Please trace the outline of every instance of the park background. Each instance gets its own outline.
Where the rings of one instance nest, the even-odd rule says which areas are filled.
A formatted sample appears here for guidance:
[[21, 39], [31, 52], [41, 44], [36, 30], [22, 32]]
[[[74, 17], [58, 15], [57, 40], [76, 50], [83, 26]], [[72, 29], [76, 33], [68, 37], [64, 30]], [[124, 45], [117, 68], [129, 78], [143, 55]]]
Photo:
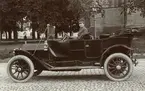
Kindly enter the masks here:
[[[43, 0], [45, 1], [37, 0], [0, 0], [0, 50], [1, 50], [0, 54], [0, 58], [4, 59], [10, 56], [9, 53], [12, 49], [16, 47], [20, 47], [20, 45], [25, 43], [26, 40], [28, 44], [29, 43], [38, 43], [40, 39], [46, 38], [47, 34], [45, 33], [44, 33], [47, 24], [50, 24], [50, 30], [52, 31], [56, 31], [55, 35], [57, 39], [62, 37], [64, 32], [65, 32], [73, 36], [73, 34], [79, 30], [78, 23], [79, 20], [84, 20], [85, 24], [89, 31], [94, 31], [94, 27], [96, 26], [97, 28], [102, 30], [102, 33], [112, 33], [117, 31], [121, 31], [127, 28], [134, 28], [139, 30], [144, 31], [145, 23], [145, 18], [143, 18], [142, 12], [141, 10], [137, 10], [133, 11], [129, 6], [129, 10], [126, 6], [131, 3], [132, 0], [97, 0], [102, 7], [104, 11], [104, 15], [98, 14], [97, 15], [96, 21], [96, 25], [94, 25], [94, 18], [90, 13], [90, 7], [93, 0]], [[145, 39], [144, 35], [141, 36], [133, 40], [133, 49], [134, 47], [136, 53], [139, 53], [143, 55], [145, 51]]]

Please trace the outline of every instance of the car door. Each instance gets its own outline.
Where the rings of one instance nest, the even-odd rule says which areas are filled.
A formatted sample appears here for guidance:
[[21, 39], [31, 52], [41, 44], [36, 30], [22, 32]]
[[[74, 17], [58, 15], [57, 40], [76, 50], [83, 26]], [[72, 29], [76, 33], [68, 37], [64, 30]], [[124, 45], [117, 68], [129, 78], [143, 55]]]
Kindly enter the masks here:
[[85, 44], [84, 40], [71, 40], [70, 43], [70, 55], [72, 58], [73, 59], [78, 60], [76, 59], [80, 60], [85, 58], [85, 53], [84, 42]]
[[85, 49], [85, 56], [88, 58], [95, 58], [101, 55], [101, 48], [102, 50], [101, 46], [102, 48], [101, 44], [101, 40], [86, 40], [85, 43], [84, 47]]

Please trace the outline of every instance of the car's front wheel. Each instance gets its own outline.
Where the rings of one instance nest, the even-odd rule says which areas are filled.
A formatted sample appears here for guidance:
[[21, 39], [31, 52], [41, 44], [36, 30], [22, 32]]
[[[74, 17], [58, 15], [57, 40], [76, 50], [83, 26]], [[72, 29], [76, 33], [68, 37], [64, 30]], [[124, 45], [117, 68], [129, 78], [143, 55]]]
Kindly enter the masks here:
[[132, 61], [128, 56], [122, 53], [115, 53], [111, 55], [105, 60], [104, 66], [104, 70], [106, 75], [110, 80], [117, 81], [123, 81], [127, 79], [131, 76], [133, 70], [133, 66]]
[[18, 55], [13, 57], [9, 60], [7, 67], [7, 71], [8, 75], [13, 81], [18, 82], [26, 82], [27, 81], [33, 76], [34, 72], [34, 66], [32, 62], [28, 57], [22, 55]]

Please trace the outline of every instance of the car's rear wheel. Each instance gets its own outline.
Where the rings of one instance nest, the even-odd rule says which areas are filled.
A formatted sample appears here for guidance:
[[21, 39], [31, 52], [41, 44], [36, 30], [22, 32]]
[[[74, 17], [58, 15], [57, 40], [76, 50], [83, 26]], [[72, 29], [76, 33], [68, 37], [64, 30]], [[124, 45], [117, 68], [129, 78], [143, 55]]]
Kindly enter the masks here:
[[127, 79], [131, 76], [133, 69], [132, 60], [126, 55], [122, 53], [115, 53], [111, 55], [105, 60], [104, 66], [104, 70], [106, 75], [110, 80], [117, 81], [123, 81]]
[[9, 60], [7, 67], [7, 71], [8, 75], [13, 81], [18, 82], [26, 82], [27, 81], [33, 76], [34, 72], [34, 66], [32, 62], [28, 57], [22, 55], [18, 55], [13, 57]]

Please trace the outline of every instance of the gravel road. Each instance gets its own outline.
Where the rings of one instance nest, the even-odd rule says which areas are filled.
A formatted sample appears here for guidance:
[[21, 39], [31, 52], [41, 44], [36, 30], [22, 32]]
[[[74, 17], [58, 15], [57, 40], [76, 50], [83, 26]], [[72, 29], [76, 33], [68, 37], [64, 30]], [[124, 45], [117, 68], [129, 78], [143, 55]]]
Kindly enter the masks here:
[[100, 70], [82, 70], [78, 72], [69, 72], [71, 71], [63, 72], [53, 72], [43, 71], [39, 76], [35, 77], [34, 77], [27, 82], [25, 83], [16, 83], [14, 82], [7, 76], [6, 69], [7, 64], [5, 63], [0, 63], [0, 91], [145, 91], [145, 59], [140, 59], [138, 64], [137, 67], [134, 67], [134, 71], [132, 75], [127, 81], [117, 82], [110, 81], [104, 74], [104, 71], [99, 69]]

